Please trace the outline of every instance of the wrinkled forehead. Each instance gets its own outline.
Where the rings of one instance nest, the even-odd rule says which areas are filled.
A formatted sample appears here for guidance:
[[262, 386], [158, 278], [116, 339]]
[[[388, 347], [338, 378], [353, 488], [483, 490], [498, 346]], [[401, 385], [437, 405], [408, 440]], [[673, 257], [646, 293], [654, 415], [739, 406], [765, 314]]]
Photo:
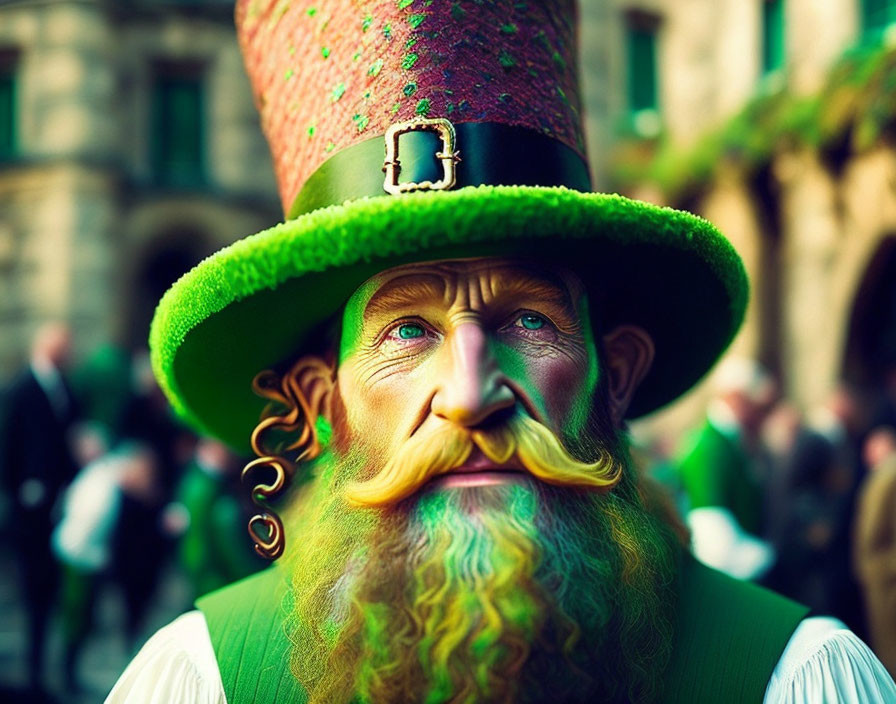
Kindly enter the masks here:
[[518, 294], [538, 295], [575, 307], [584, 294], [584, 286], [577, 275], [565, 268], [524, 258], [477, 258], [473, 259], [445, 260], [405, 265], [388, 269], [370, 278], [358, 288], [349, 300], [346, 310], [356, 316], [362, 316], [371, 309], [387, 309], [392, 304], [412, 298], [445, 301], [446, 305], [454, 304], [466, 295], [477, 297], [471, 304], [479, 302], [487, 304], [490, 299]]
[[357, 289], [346, 304], [343, 317], [340, 360], [348, 353], [367, 316], [406, 308], [409, 302], [443, 303], [446, 307], [460, 305], [487, 305], [492, 301], [518, 298], [535, 299], [552, 303], [584, 316], [587, 308], [584, 285], [576, 274], [561, 266], [525, 258], [493, 258], [457, 259], [410, 264], [387, 269], [370, 278]]

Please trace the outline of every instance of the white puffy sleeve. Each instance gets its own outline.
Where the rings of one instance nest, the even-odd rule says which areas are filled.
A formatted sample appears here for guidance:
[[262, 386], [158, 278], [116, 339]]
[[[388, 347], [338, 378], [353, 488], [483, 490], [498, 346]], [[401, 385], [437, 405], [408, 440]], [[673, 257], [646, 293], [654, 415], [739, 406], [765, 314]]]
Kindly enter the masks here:
[[692, 551], [696, 558], [707, 565], [741, 580], [750, 580], [757, 579], [767, 572], [774, 562], [775, 557], [774, 552], [770, 545], [743, 530], [730, 510], [717, 506], [707, 506], [693, 509], [687, 514], [686, 522], [691, 532]]
[[183, 615], [154, 634], [138, 653], [125, 670], [106, 699], [107, 704], [227, 704], [220, 675], [204, 616], [200, 611], [192, 611]]
[[864, 643], [839, 620], [826, 617], [812, 617], [804, 620], [795, 631], [773, 673], [766, 690], [763, 704], [893, 704], [896, 700], [896, 685], [879, 660]]

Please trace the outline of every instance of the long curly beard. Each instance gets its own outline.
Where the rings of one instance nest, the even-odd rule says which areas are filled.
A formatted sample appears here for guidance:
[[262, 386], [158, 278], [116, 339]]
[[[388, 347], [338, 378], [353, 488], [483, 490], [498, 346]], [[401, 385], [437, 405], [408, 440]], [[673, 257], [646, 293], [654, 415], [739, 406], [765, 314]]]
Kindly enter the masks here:
[[293, 588], [287, 630], [293, 645], [290, 666], [312, 703], [360, 701], [379, 702], [653, 701], [669, 658], [672, 638], [674, 555], [670, 530], [644, 509], [624, 448], [604, 432], [605, 443], [577, 448], [577, 456], [610, 456], [617, 465], [613, 490], [605, 493], [549, 484], [533, 478], [518, 484], [432, 490], [425, 487], [389, 506], [359, 507], [347, 499], [362, 477], [369, 477], [369, 458], [352, 449], [341, 459], [329, 451], [315, 463], [312, 483], [301, 491], [286, 516], [293, 547], [281, 563], [290, 573]]

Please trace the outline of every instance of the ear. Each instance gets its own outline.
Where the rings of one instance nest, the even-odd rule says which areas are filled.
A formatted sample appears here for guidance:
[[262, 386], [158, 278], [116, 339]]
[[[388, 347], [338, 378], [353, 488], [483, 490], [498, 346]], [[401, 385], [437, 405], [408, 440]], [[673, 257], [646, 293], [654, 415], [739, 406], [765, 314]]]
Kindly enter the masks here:
[[652, 339], [643, 328], [632, 325], [624, 325], [616, 328], [602, 338], [605, 355], [605, 370], [608, 375], [610, 411], [614, 424], [620, 426], [631, 401], [637, 388], [648, 372], [653, 362], [655, 350]]

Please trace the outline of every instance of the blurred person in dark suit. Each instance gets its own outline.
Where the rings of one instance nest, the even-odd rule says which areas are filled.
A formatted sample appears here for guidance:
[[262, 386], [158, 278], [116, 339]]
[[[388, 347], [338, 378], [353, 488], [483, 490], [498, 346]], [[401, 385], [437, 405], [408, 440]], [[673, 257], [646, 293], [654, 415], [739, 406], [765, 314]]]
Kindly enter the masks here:
[[844, 587], [843, 557], [848, 551], [842, 540], [851, 514], [851, 465], [844, 463], [841, 454], [827, 437], [804, 422], [795, 408], [783, 403], [769, 418], [763, 435], [772, 456], [773, 470], [766, 485], [767, 535], [775, 550], [778, 560], [763, 584], [809, 606], [820, 613], [833, 613], [842, 618], [848, 617], [839, 604]]
[[[811, 431], [797, 448], [796, 465], [804, 468], [803, 472], [816, 472], [838, 505], [838, 513], [828, 545], [831, 611], [862, 638], [868, 638], [869, 634], [862, 602], [861, 588], [851, 569], [854, 563], [852, 530], [855, 520], [859, 487], [868, 472], [862, 456], [862, 448], [870, 429], [881, 424], [872, 420], [878, 413], [873, 393], [842, 380], [831, 392], [823, 405], [810, 412], [808, 426]], [[818, 466], [816, 470], [811, 469], [813, 464]]]
[[125, 633], [127, 645], [131, 649], [135, 648], [140, 637], [140, 630], [156, 589], [165, 553], [166, 543], [160, 515], [161, 507], [158, 458], [149, 446], [141, 446], [139, 461], [129, 463], [128, 470], [119, 476], [120, 504], [118, 520], [112, 543], [112, 565], [115, 577], [122, 591], [126, 609], [125, 622]]
[[858, 507], [854, 528], [854, 541], [855, 571], [862, 585], [872, 647], [892, 676], [896, 671], [896, 431], [891, 427], [881, 427], [870, 433], [863, 447], [864, 460], [869, 469], [869, 473], [860, 487]]
[[176, 420], [153, 374], [149, 359], [148, 352], [144, 350], [136, 352], [132, 360], [131, 397], [124, 407], [123, 415], [118, 424], [116, 438], [125, 441], [137, 442], [151, 447], [158, 460], [158, 481], [161, 500], [167, 503], [171, 498], [184, 466], [191, 460], [195, 447], [195, 436]]
[[153, 470], [131, 486], [124, 486], [118, 525], [115, 535], [113, 554], [115, 577], [123, 593], [126, 607], [126, 633], [129, 647], [137, 647], [145, 615], [150, 606], [166, 561], [171, 557], [174, 541], [164, 525], [164, 510], [171, 499], [182, 469], [192, 455], [195, 437], [174, 420], [169, 407], [152, 374], [147, 353], [138, 353], [134, 357], [132, 375], [133, 392], [120, 423], [118, 437], [125, 443], [137, 443], [150, 450], [154, 458]]
[[39, 329], [33, 341], [30, 363], [12, 383], [4, 403], [6, 413], [2, 425], [2, 455], [0, 459], [3, 478], [11, 498], [11, 535], [17, 560], [27, 621], [28, 673], [30, 686], [37, 692], [42, 688], [48, 618], [56, 593], [59, 577], [58, 566], [51, 553], [50, 540], [53, 524], [52, 512], [62, 489], [75, 474], [77, 467], [69, 442], [69, 431], [77, 416], [76, 406], [64, 376], [71, 354], [71, 336], [65, 325], [50, 323]]

